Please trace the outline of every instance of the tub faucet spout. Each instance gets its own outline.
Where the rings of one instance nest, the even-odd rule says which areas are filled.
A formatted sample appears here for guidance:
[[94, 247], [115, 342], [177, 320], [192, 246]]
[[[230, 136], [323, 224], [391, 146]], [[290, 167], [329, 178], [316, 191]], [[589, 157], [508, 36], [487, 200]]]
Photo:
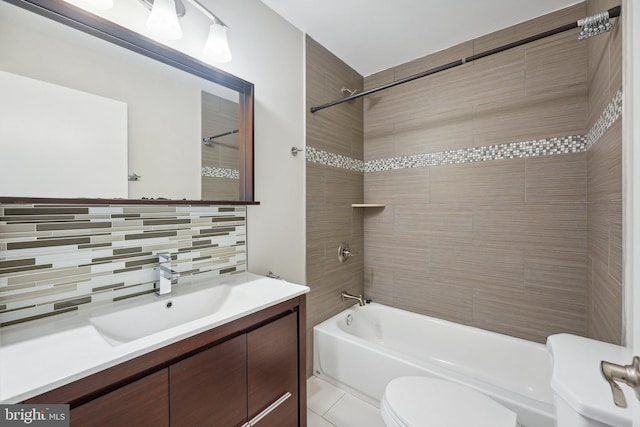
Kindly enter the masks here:
[[364, 306], [365, 304], [363, 296], [361, 295], [356, 296], [348, 293], [344, 290], [341, 294], [341, 298], [343, 302], [346, 299], [352, 299], [358, 301], [359, 305], [360, 306]]

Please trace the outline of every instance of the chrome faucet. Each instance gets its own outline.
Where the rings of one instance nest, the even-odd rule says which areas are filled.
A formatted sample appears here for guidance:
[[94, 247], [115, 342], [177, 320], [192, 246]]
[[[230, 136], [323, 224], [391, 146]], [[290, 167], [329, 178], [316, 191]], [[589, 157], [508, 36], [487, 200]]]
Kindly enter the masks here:
[[167, 252], [158, 253], [159, 261], [159, 283], [156, 292], [157, 295], [163, 295], [171, 293], [172, 285], [177, 284], [177, 281], [180, 274], [177, 272], [171, 269], [171, 254]]
[[346, 299], [352, 299], [358, 301], [359, 305], [360, 306], [364, 306], [365, 304], [363, 296], [361, 295], [356, 296], [348, 293], [344, 290], [341, 294], [341, 298], [343, 302]]

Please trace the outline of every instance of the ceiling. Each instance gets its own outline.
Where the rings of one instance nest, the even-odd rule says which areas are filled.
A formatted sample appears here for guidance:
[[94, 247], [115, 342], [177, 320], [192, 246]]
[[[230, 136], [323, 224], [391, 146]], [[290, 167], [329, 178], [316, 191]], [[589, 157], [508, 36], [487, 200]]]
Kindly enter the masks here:
[[344, 61], [362, 75], [366, 76], [498, 30], [565, 7], [579, 2], [575, 0], [418, 0], [262, 0], [265, 4], [302, 31], [307, 34]]

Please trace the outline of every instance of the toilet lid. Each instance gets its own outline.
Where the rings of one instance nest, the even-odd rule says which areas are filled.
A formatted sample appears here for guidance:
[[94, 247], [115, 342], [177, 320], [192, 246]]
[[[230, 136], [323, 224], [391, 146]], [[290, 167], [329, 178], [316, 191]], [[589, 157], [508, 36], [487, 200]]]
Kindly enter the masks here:
[[516, 413], [504, 407], [485, 395], [469, 388], [452, 382], [433, 378], [421, 377], [401, 377], [391, 381], [386, 387], [384, 397], [386, 401], [385, 409], [392, 412], [391, 417], [401, 425], [409, 427], [458, 427], [463, 426], [486, 427], [516, 427]]

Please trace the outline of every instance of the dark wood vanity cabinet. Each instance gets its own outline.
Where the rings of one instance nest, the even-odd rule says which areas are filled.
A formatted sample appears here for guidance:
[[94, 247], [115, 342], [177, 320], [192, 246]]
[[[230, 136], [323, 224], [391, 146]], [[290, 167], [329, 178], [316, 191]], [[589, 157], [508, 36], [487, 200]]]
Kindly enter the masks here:
[[[291, 314], [247, 334], [248, 407], [249, 420], [255, 420], [261, 413], [265, 416], [260, 422], [265, 426], [292, 427], [298, 426], [298, 350], [291, 345], [297, 334], [297, 324], [295, 315]], [[281, 403], [268, 413], [268, 408], [280, 399]], [[301, 381], [307, 381], [304, 375]], [[306, 363], [302, 359], [300, 363]]]
[[170, 366], [169, 370], [170, 392], [170, 426], [175, 427], [214, 426], [239, 426], [244, 424], [247, 419], [246, 335], [239, 336]]
[[286, 427], [306, 427], [305, 323], [305, 296], [303, 295], [147, 354], [28, 400], [24, 403], [69, 403], [71, 407], [71, 427], [117, 426], [184, 427], [204, 426], [227, 427], [269, 426]]
[[298, 357], [296, 312], [288, 315], [175, 364], [169, 366], [171, 427], [216, 426], [241, 426], [248, 422], [252, 423], [260, 415], [265, 416], [258, 422], [265, 426], [291, 427], [298, 426]]
[[116, 426], [144, 426], [169, 427], [169, 418], [168, 369], [163, 369], [150, 375], [113, 391], [82, 405], [72, 409], [70, 415], [70, 425], [77, 426], [111, 427]]

